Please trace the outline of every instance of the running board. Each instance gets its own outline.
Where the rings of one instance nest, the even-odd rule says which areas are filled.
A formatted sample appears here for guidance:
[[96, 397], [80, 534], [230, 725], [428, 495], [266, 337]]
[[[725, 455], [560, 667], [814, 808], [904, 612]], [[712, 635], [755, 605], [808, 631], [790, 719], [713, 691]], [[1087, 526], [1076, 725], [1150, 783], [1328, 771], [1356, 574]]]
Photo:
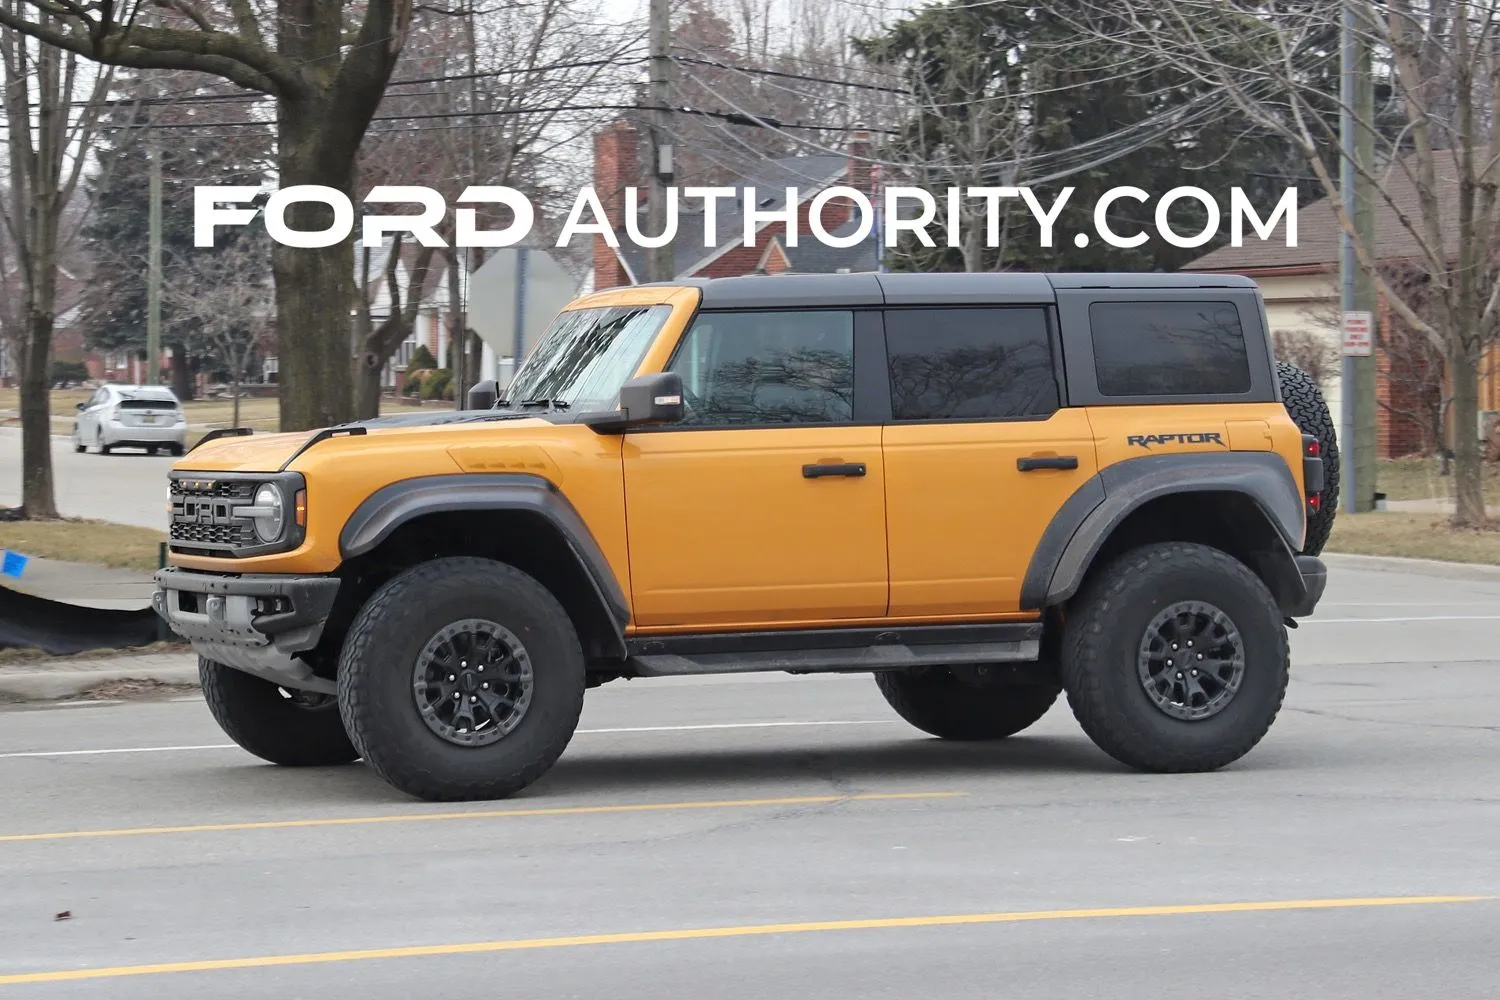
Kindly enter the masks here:
[[638, 677], [651, 677], [770, 672], [813, 673], [864, 672], [905, 669], [919, 666], [1034, 662], [1040, 658], [1041, 623], [1005, 623], [989, 625], [922, 627], [902, 629], [852, 629], [667, 636], [629, 639], [628, 671]]

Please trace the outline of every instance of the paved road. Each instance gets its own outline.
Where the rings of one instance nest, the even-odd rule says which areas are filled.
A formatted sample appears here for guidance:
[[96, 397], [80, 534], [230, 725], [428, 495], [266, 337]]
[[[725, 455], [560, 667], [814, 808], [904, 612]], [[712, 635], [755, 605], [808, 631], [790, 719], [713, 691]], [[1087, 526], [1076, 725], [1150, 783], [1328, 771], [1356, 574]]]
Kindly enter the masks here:
[[[175, 460], [169, 456], [150, 456], [138, 451], [126, 451], [104, 456], [91, 452], [76, 454], [68, 437], [52, 437], [56, 498], [62, 516], [105, 520], [163, 530], [167, 530], [166, 497], [166, 473]], [[21, 501], [21, 434], [17, 428], [0, 428], [0, 506], [18, 506]]]
[[[581, 732], [553, 773], [516, 801], [443, 807], [402, 799], [361, 766], [294, 772], [264, 766], [231, 747], [196, 700], [0, 711], [0, 996], [123, 1000], [351, 996], [374, 1000], [482, 995], [657, 1000], [664, 997], [974, 998], [1285, 998], [1387, 1000], [1489, 998], [1500, 975], [1500, 902], [1400, 902], [1395, 897], [1500, 896], [1500, 584], [1349, 571], [1335, 577], [1324, 613], [1294, 634], [1295, 678], [1285, 711], [1265, 743], [1237, 766], [1209, 776], [1143, 776], [1117, 768], [1084, 738], [1063, 706], [1009, 744], [981, 748], [932, 742], [894, 718], [867, 677], [694, 679], [610, 684], [590, 694]], [[68, 971], [113, 968], [130, 974], [67, 981]], [[1354, 904], [1306, 909], [1302, 901], [1334, 899]]]

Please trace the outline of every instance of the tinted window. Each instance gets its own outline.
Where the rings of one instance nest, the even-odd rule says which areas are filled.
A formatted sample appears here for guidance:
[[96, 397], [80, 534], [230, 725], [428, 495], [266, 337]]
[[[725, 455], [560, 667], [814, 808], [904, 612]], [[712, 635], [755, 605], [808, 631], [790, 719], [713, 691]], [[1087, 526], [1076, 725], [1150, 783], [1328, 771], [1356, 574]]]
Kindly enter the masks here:
[[687, 423], [717, 425], [768, 424], [849, 421], [853, 411], [853, 315], [846, 311], [753, 311], [700, 314], [680, 345], [669, 370], [682, 374], [686, 391]]
[[1045, 310], [1026, 308], [954, 308], [926, 310], [890, 310], [884, 315], [890, 369], [893, 415], [896, 420], [965, 419], [975, 420], [1049, 415], [1058, 409], [1059, 400]]
[[1252, 388], [1247, 351], [1238, 311], [1232, 303], [1206, 302], [1093, 303], [1089, 311], [1098, 388], [1106, 396], [1197, 395], [1246, 393]]

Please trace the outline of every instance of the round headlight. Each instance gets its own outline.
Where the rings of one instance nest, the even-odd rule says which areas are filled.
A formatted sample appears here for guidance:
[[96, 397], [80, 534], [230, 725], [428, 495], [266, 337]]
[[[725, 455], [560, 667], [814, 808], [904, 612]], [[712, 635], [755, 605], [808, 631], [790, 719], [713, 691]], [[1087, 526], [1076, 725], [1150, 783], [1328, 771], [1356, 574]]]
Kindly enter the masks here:
[[253, 518], [253, 524], [257, 535], [264, 542], [273, 542], [281, 535], [284, 517], [284, 502], [281, 490], [274, 484], [265, 484], [260, 487], [254, 497], [253, 505], [263, 511]]

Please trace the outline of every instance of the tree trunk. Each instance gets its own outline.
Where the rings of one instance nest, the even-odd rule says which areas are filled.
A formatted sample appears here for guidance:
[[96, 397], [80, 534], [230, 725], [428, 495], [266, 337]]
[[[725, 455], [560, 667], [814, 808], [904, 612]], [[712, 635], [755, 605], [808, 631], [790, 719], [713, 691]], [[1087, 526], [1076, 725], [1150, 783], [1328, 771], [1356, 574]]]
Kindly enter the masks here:
[[[352, 236], [332, 246], [317, 249], [273, 245], [272, 258], [278, 321], [277, 330], [278, 376], [281, 430], [307, 430], [344, 422], [353, 417], [351, 305], [356, 295]], [[279, 186], [320, 185], [337, 190], [353, 201], [352, 156], [328, 156], [318, 140], [323, 133], [326, 108], [318, 101], [280, 101], [279, 149]], [[332, 223], [332, 210], [318, 202], [302, 202], [291, 205], [286, 214], [287, 227], [300, 232], [319, 232]]]
[[355, 408], [354, 418], [359, 420], [372, 419], [379, 416], [381, 396], [381, 377], [388, 359], [380, 357], [367, 346], [366, 350], [362, 351], [355, 375]]
[[183, 403], [196, 398], [195, 386], [186, 345], [179, 342], [171, 345], [172, 359], [172, 380], [174, 393]]
[[466, 334], [467, 326], [463, 308], [463, 298], [460, 286], [459, 249], [454, 247], [448, 254], [449, 340], [453, 372], [450, 384], [454, 392], [455, 408], [462, 408], [466, 389], [465, 384], [468, 379], [466, 368], [467, 355]]
[[1456, 334], [1450, 336], [1449, 366], [1453, 385], [1451, 413], [1453, 432], [1455, 516], [1454, 527], [1478, 527], [1486, 524], [1481, 458], [1478, 436], [1478, 369], [1464, 342], [1465, 338]]
[[[59, 517], [55, 502], [50, 416], [50, 369], [54, 318], [50, 309], [40, 309], [33, 306], [27, 312], [26, 340], [23, 346], [19, 398], [22, 429], [22, 506], [25, 517], [31, 519], [54, 519]], [[41, 302], [52, 302], [51, 294], [33, 294]], [[50, 286], [52, 281], [48, 273], [40, 277], [39, 284]]]

